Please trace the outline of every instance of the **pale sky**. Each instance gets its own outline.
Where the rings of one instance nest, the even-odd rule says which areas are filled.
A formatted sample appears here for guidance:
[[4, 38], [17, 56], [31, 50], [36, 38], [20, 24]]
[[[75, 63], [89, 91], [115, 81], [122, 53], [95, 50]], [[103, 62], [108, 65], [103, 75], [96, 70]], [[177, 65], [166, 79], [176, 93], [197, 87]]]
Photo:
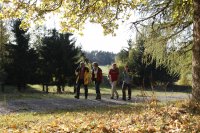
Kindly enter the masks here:
[[127, 47], [127, 40], [134, 37], [134, 33], [130, 30], [128, 25], [126, 24], [121, 25], [117, 31], [116, 32], [116, 36], [109, 35], [105, 36], [104, 36], [103, 32], [103, 28], [98, 24], [87, 23], [83, 32], [85, 34], [81, 37], [80, 35], [77, 39], [77, 44], [79, 45], [81, 44], [83, 50], [88, 51], [96, 50], [101, 51], [99, 50], [106, 51], [117, 53], [124, 47]]

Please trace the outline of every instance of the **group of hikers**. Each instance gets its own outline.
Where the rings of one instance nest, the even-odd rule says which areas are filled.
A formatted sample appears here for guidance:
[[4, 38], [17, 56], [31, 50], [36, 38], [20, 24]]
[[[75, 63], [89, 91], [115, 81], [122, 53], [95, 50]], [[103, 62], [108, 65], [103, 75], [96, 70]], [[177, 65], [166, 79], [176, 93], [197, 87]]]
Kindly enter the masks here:
[[[85, 66], [85, 63], [81, 62], [80, 64], [75, 71], [76, 77], [77, 75], [76, 84], [76, 92], [75, 98], [79, 99], [80, 93], [80, 89], [81, 85], [83, 85], [85, 90], [85, 99], [87, 99], [88, 95], [88, 85], [91, 80], [93, 81], [95, 85], [96, 95], [96, 99], [99, 100], [101, 99], [100, 85], [102, 82], [103, 78], [102, 74], [102, 70], [99, 66], [97, 62], [94, 62], [92, 65], [92, 74], [90, 77], [89, 68]], [[116, 96], [116, 99], [120, 98], [116, 88], [117, 84], [119, 81], [119, 70], [115, 62], [114, 64], [113, 62], [112, 67], [109, 71], [107, 77], [110, 83], [111, 87], [111, 99], [114, 99], [114, 96]], [[128, 67], [127, 64], [124, 68], [123, 75], [122, 94], [122, 100], [126, 100], [126, 90], [128, 87], [128, 100], [131, 100], [131, 81], [132, 77]]]

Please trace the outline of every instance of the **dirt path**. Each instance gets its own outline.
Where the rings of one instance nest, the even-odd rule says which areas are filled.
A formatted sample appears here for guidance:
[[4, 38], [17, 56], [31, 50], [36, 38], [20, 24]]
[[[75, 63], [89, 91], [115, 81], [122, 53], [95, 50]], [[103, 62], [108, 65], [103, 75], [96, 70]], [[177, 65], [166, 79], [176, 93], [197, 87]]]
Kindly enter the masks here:
[[[0, 114], [4, 114], [18, 112], [48, 112], [60, 110], [75, 110], [83, 108], [87, 108], [106, 107], [111, 107], [121, 105], [126, 105], [136, 103], [143, 102], [148, 99], [150, 99], [150, 97], [133, 97], [132, 100], [128, 101], [124, 101], [120, 99], [116, 100], [117, 99], [110, 99], [109, 96], [103, 96], [102, 100], [95, 100], [95, 98], [93, 95], [92, 97], [88, 97], [90, 98], [86, 100], [81, 97], [80, 99], [68, 98], [63, 98], [43, 99], [31, 99], [15, 100], [4, 102], [0, 102]], [[178, 100], [187, 99], [190, 97], [188, 95], [182, 96], [184, 95], [180, 96], [176, 96], [170, 97], [171, 96], [165, 97], [157, 97], [158, 100], [162, 102], [174, 100]]]

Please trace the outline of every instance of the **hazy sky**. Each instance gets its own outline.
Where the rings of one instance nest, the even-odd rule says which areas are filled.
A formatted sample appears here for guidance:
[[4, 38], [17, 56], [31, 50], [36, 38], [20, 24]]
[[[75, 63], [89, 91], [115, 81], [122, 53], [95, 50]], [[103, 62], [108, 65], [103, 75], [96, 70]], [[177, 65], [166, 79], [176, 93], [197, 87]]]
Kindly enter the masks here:
[[84, 36], [76, 38], [78, 39], [77, 44], [81, 45], [83, 49], [84, 50], [88, 51], [97, 50], [107, 51], [116, 53], [120, 51], [123, 47], [127, 47], [127, 40], [133, 37], [134, 37], [134, 33], [130, 30], [128, 25], [127, 24], [121, 25], [117, 31], [116, 30], [117, 35], [115, 36], [110, 35], [104, 36], [103, 33], [103, 29], [100, 25], [96, 24], [87, 23], [85, 26], [85, 30], [83, 31], [84, 35]]

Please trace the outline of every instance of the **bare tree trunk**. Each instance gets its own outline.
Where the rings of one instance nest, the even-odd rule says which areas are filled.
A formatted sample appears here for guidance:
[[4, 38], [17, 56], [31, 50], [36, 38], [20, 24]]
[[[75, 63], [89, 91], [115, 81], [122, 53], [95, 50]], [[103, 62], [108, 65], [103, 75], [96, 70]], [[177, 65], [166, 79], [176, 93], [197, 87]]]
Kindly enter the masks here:
[[49, 93], [48, 89], [49, 90], [48, 85], [47, 84], [46, 87], [46, 93]]
[[42, 84], [42, 91], [45, 92], [45, 86], [46, 85]]
[[62, 85], [61, 88], [62, 88], [62, 92], [66, 91], [65, 90], [65, 85]]
[[25, 83], [24, 82], [23, 86], [24, 92], [27, 88], [27, 87]]
[[17, 89], [20, 93], [21, 91], [21, 84], [19, 83], [18, 82]]
[[1, 87], [2, 92], [5, 92], [4, 85], [2, 82]]
[[193, 0], [194, 4], [194, 19], [193, 17], [194, 25], [193, 29], [194, 35], [194, 44], [192, 50], [192, 54], [193, 52], [192, 57], [193, 55], [192, 62], [192, 90], [193, 100], [200, 102], [200, 1], [198, 0]]
[[77, 84], [74, 84], [74, 93], [75, 95], [77, 90], [76, 87], [77, 89]]
[[61, 88], [61, 86], [59, 85], [57, 85], [57, 93], [61, 94], [62, 93]]

